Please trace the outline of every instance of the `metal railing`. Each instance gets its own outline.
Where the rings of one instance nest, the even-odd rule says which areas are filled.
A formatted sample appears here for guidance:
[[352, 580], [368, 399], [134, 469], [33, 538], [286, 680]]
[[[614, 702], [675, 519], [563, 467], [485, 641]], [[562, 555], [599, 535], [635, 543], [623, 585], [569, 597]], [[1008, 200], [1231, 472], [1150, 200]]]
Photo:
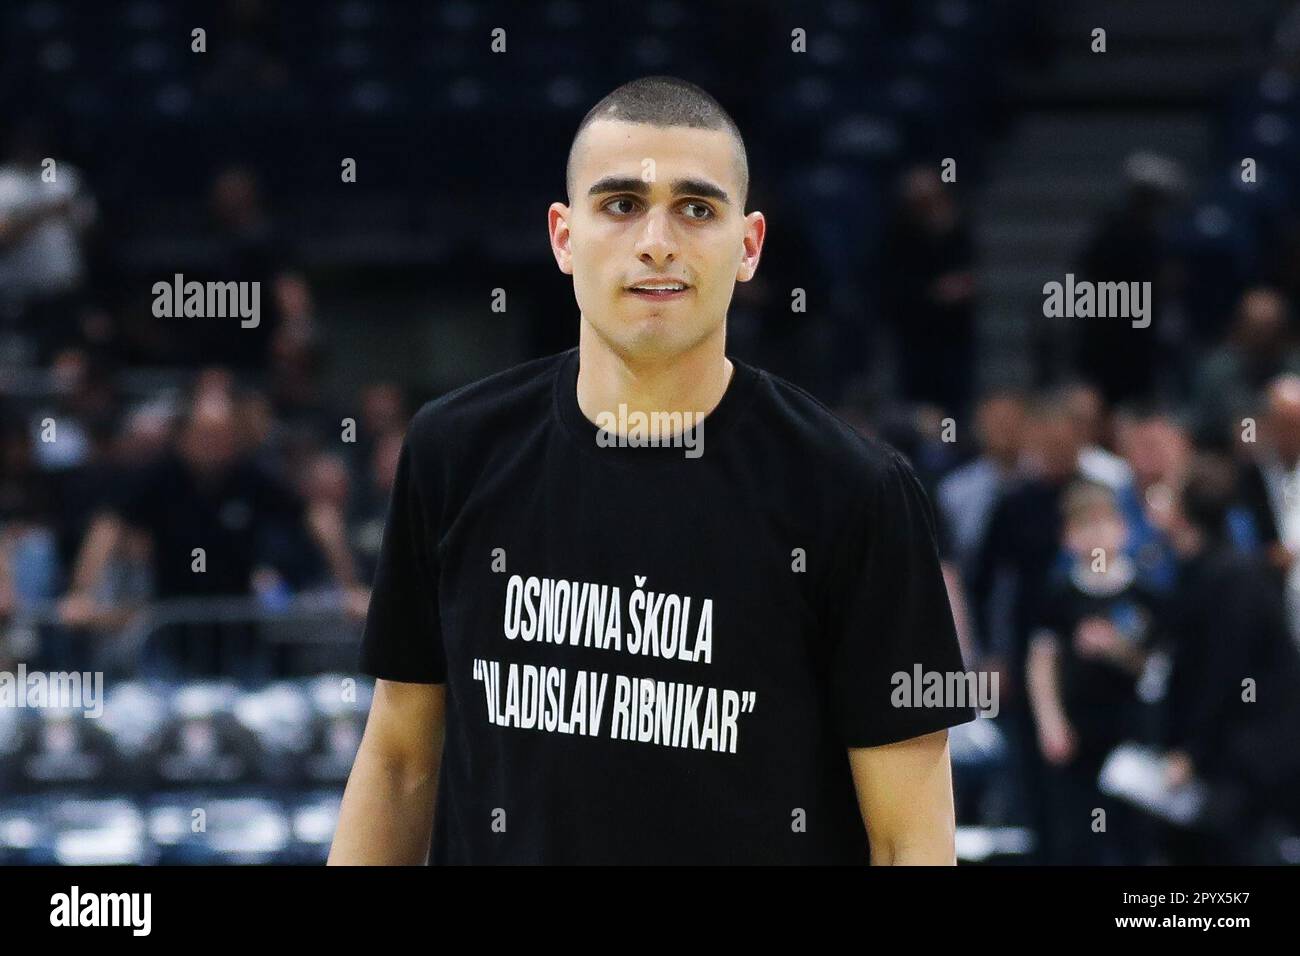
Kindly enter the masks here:
[[[347, 614], [340, 595], [334, 591], [317, 591], [298, 594], [271, 602], [257, 596], [178, 598], [153, 601], [136, 608], [122, 626], [101, 631], [93, 653], [105, 671], [132, 672], [166, 633], [188, 632], [201, 635], [204, 640], [221, 640], [223, 635], [239, 633], [266, 647], [333, 647], [343, 654], [355, 649], [360, 639], [361, 621]], [[14, 611], [8, 629], [39, 631], [46, 628], [97, 631], [97, 627], [71, 628], [60, 619], [57, 602], [46, 602]]]

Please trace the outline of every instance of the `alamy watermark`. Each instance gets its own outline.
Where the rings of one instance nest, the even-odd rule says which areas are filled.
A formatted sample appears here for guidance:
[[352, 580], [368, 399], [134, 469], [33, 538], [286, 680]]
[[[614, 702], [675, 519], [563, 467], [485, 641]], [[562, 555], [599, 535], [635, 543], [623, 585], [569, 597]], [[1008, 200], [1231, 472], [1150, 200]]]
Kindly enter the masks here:
[[239, 317], [242, 328], [256, 328], [260, 323], [260, 281], [237, 281], [217, 282], [185, 281], [182, 273], [176, 273], [172, 282], [160, 281], [153, 284], [152, 291], [154, 295], [153, 316], [161, 318], [192, 317], [203, 318], [224, 318]]
[[148, 892], [81, 892], [79, 885], [73, 885], [67, 893], [55, 893], [50, 899], [50, 925], [59, 928], [129, 928], [136, 937], [151, 935], [152, 894]]
[[705, 414], [697, 412], [654, 412], [628, 411], [626, 403], [620, 403], [617, 412], [605, 411], [598, 413], [596, 423], [599, 428], [596, 438], [598, 447], [670, 447], [685, 448], [685, 458], [699, 458], [703, 453], [703, 431]]
[[81, 710], [83, 717], [95, 719], [101, 717], [103, 712], [103, 672], [58, 672], [28, 671], [24, 663], [19, 663], [16, 672], [0, 671], [0, 708], [42, 708]]
[[1151, 282], [1095, 282], [1087, 280], [1076, 281], [1074, 273], [1066, 273], [1064, 284], [1053, 280], [1043, 285], [1043, 315], [1049, 318], [1129, 318], [1133, 328], [1147, 328], [1151, 323], [1152, 303]]
[[981, 717], [994, 718], [999, 714], [998, 690], [999, 674], [995, 671], [925, 671], [918, 662], [911, 672], [897, 671], [891, 677], [891, 705], [897, 708], [925, 707], [944, 708], [972, 707]]

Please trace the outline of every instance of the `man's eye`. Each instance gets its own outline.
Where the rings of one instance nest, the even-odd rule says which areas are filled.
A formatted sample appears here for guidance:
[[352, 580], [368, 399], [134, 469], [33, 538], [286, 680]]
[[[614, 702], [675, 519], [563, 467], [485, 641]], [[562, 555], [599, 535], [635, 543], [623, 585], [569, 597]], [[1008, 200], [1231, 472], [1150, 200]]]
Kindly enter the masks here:
[[[683, 209], [687, 210], [687, 218], [699, 220], [704, 220], [712, 217], [713, 213], [712, 209], [704, 203], [695, 202], [691, 202], [684, 205]], [[688, 210], [696, 210], [694, 215]]]
[[[619, 215], [624, 215], [629, 214], [634, 210], [635, 206], [634, 200], [625, 197], [623, 198], [615, 198], [606, 203], [605, 208]], [[627, 204], [630, 208], [621, 211], [613, 208], [621, 204]]]

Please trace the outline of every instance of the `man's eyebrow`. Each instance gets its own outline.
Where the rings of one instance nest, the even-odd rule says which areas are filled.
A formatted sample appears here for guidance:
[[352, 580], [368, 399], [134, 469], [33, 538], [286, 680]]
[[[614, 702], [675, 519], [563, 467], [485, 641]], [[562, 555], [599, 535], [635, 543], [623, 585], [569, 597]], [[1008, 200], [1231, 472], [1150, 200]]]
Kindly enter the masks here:
[[[648, 195], [650, 191], [650, 184], [637, 177], [607, 176], [594, 183], [589, 190], [588, 195], [593, 196], [614, 192], [627, 192], [642, 196]], [[730, 204], [730, 199], [724, 190], [712, 183], [704, 180], [687, 178], [673, 181], [671, 191], [674, 196], [686, 194], [715, 199], [721, 202]]]

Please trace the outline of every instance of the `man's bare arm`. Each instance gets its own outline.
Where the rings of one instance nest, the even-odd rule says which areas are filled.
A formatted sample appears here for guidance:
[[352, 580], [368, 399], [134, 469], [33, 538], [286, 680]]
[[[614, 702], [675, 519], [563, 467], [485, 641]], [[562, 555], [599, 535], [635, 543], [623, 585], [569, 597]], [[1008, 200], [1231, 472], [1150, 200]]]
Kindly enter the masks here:
[[371, 591], [360, 582], [347, 540], [346, 523], [340, 509], [327, 505], [317, 505], [307, 509], [306, 524], [313, 539], [325, 557], [335, 581], [344, 592], [346, 612], [355, 618], [365, 618]]
[[344, 793], [337, 828], [328, 861], [329, 865], [420, 865], [427, 861], [444, 736], [445, 685], [392, 682], [380, 679], [377, 683], [364, 735]]
[[1031, 639], [1026, 669], [1026, 680], [1031, 708], [1037, 726], [1058, 726], [1067, 722], [1061, 691], [1059, 671], [1060, 646], [1053, 634], [1040, 632]]
[[346, 523], [340, 509], [325, 505], [314, 505], [308, 509], [306, 517], [307, 527], [314, 541], [324, 555], [331, 572], [340, 587], [351, 588], [358, 586], [359, 582], [355, 567], [347, 541]]
[[97, 626], [113, 626], [124, 622], [122, 614], [129, 614], [129, 610], [104, 608], [98, 605], [96, 591], [106, 566], [121, 545], [127, 530], [120, 518], [110, 512], [103, 512], [95, 517], [87, 531], [81, 545], [68, 590], [57, 606], [58, 617], [63, 624], [74, 627]]
[[955, 814], [947, 729], [888, 745], [865, 748], [849, 748], [848, 753], [860, 808], [870, 841], [872, 865], [955, 865]]
[[79, 552], [69, 591], [78, 594], [89, 594], [93, 593], [109, 560], [120, 545], [124, 531], [123, 522], [111, 512], [105, 512], [96, 516], [88, 529]]

